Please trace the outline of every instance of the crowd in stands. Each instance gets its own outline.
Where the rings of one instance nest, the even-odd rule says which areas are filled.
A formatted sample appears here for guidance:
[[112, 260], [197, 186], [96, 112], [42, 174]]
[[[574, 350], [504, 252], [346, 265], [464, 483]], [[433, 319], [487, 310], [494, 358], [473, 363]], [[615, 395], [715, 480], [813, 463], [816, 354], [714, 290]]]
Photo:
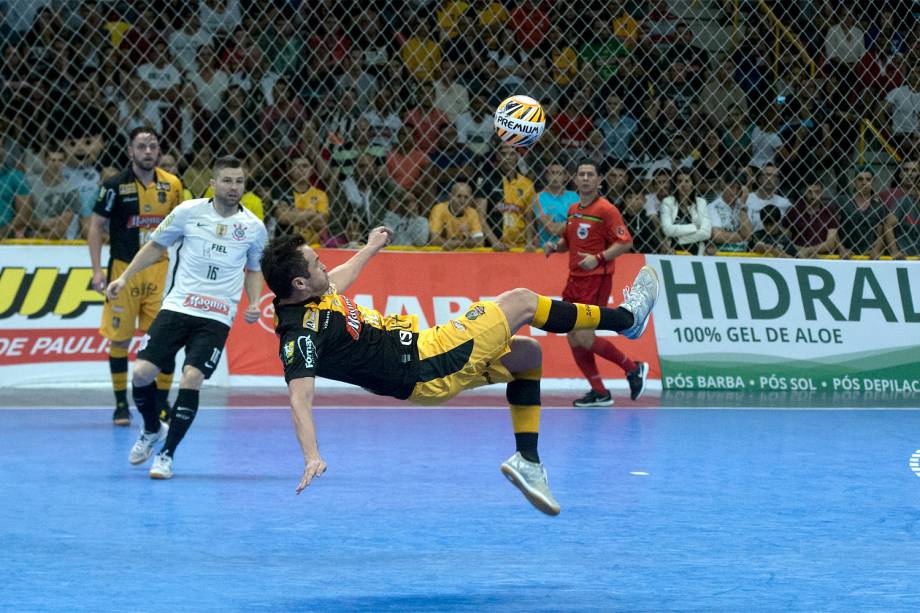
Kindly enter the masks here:
[[[101, 182], [127, 165], [125, 135], [137, 126], [151, 126], [161, 136], [162, 166], [181, 177], [188, 197], [207, 197], [211, 160], [230, 153], [246, 160], [250, 186], [243, 203], [264, 217], [272, 233], [300, 232], [311, 242], [331, 247], [355, 245], [377, 224], [395, 227], [397, 244], [445, 248], [537, 249], [559, 231], [575, 198], [569, 181], [580, 161], [591, 160], [605, 179], [603, 193], [619, 207], [635, 237], [635, 250], [647, 253], [753, 251], [783, 257], [920, 256], [920, 62], [920, 26], [895, 3], [798, 2], [769, 4], [802, 47], [784, 42], [777, 57], [774, 26], [753, 3], [742, 3], [740, 38], [729, 48], [711, 50], [696, 42], [692, 24], [677, 17], [665, 0], [554, 2], [537, 0], [325, 1], [156, 0], [142, 4], [123, 0], [37, 0], [3, 4], [0, 135], [0, 238], [81, 238]], [[541, 100], [549, 118], [547, 133], [526, 152], [499, 144], [492, 130], [492, 112], [500, 99], [522, 92]], [[860, 124], [865, 118], [875, 127], [868, 148], [884, 142], [901, 161], [892, 185], [881, 185], [871, 167], [858, 165]]]

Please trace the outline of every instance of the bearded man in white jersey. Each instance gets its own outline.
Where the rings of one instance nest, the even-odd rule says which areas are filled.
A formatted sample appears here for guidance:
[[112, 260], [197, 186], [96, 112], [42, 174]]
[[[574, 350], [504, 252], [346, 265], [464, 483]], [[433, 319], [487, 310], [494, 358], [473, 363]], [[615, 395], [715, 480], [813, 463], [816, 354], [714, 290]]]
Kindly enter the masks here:
[[[166, 440], [149, 473], [153, 479], [170, 479], [173, 474], [173, 454], [197, 414], [200, 386], [216, 369], [244, 287], [250, 303], [243, 319], [250, 324], [259, 319], [258, 301], [263, 287], [260, 259], [268, 235], [263, 223], [239, 203], [245, 191], [245, 173], [240, 161], [233, 157], [222, 157], [215, 162], [211, 181], [214, 197], [186, 201], [172, 211], [152, 233], [148, 242], [140, 249], [124, 272], [107, 286], [106, 295], [113, 300], [133, 275], [158, 261], [169, 246], [179, 241], [174, 276], [159, 313], [150, 328], [133, 370], [132, 389], [135, 405], [145, 421], [128, 457], [132, 464], [144, 463], [152, 454], [155, 443]], [[186, 356], [171, 425], [162, 424], [158, 419], [155, 378], [162, 368], [171, 364], [182, 347]]]

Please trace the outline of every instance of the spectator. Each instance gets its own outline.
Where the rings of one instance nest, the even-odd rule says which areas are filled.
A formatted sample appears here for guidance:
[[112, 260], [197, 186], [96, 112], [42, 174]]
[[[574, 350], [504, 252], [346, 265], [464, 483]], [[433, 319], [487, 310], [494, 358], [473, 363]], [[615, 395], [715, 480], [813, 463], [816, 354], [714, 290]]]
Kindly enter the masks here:
[[351, 92], [356, 95], [355, 105], [360, 109], [366, 108], [376, 96], [377, 79], [367, 68], [363, 63], [364, 52], [360, 47], [355, 46], [350, 49], [343, 62], [343, 73], [337, 77], [336, 92], [340, 94], [347, 92]]
[[651, 4], [650, 10], [646, 15], [643, 21], [643, 29], [645, 33], [645, 38], [650, 42], [656, 44], [670, 42], [674, 41], [676, 29], [679, 18], [670, 11], [667, 0], [654, 0]]
[[562, 164], [554, 163], [547, 167], [545, 173], [545, 184], [543, 190], [536, 194], [533, 204], [533, 217], [538, 229], [539, 247], [543, 247], [547, 243], [554, 240], [562, 234], [565, 229], [569, 207], [579, 201], [578, 193], [567, 189], [570, 181], [569, 173]]
[[412, 33], [403, 45], [400, 51], [400, 57], [411, 75], [417, 80], [427, 82], [433, 79], [441, 61], [441, 49], [437, 42], [427, 34], [436, 30], [429, 24], [423, 25], [422, 20], [413, 14], [407, 25], [406, 31]]
[[839, 223], [838, 234], [838, 253], [842, 259], [848, 259], [855, 255], [868, 255], [873, 259], [877, 259], [884, 248], [885, 220], [889, 212], [881, 200], [877, 195], [873, 185], [874, 173], [867, 169], [858, 170], [854, 178], [854, 187], [852, 195], [844, 197], [837, 210]]
[[483, 59], [487, 57], [488, 48], [482, 38], [481, 28], [476, 24], [474, 9], [471, 8], [462, 18], [459, 35], [448, 42], [444, 56], [455, 64], [461, 71], [461, 80], [468, 84], [480, 80], [483, 64]]
[[328, 144], [332, 145], [343, 144], [352, 134], [354, 125], [358, 119], [361, 111], [356, 105], [356, 92], [347, 89], [340, 95], [336, 103], [323, 114], [323, 120], [321, 130], [321, 135]]
[[378, 78], [382, 75], [387, 64], [394, 54], [393, 41], [382, 28], [380, 16], [372, 6], [367, 6], [359, 18], [356, 38], [354, 47], [362, 50], [362, 64], [365, 70], [374, 78]]
[[449, 201], [436, 204], [433, 208], [429, 217], [430, 238], [429, 243], [434, 246], [439, 246], [446, 250], [453, 250], [463, 248], [483, 247], [484, 237], [483, 230], [479, 214], [473, 204], [473, 196], [471, 184], [466, 181], [458, 181], [451, 187]]
[[299, 98], [309, 108], [319, 110], [328, 106], [328, 102], [335, 93], [337, 86], [336, 78], [329, 64], [325, 62], [322, 56], [313, 49], [307, 48], [306, 53], [306, 61], [302, 66], [298, 79], [299, 85], [297, 91]]
[[[829, 167], [833, 166], [836, 162], [829, 154], [831, 148], [826, 146], [826, 140], [831, 127], [825, 121], [826, 116], [817, 105], [816, 94], [803, 91], [800, 100], [792, 100], [796, 116], [789, 121], [780, 138], [785, 144], [782, 150], [785, 158], [783, 165], [783, 175], [791, 189], [798, 192], [805, 188], [802, 182], [815, 175], [819, 175]], [[849, 151], [841, 152], [840, 157], [849, 157]]]
[[146, 5], [139, 13], [134, 23], [121, 39], [118, 46], [128, 59], [131, 65], [139, 66], [156, 60], [154, 47], [159, 39], [162, 29], [157, 22], [157, 15], [153, 5]]
[[473, 0], [470, 10], [477, 17], [480, 28], [473, 30], [477, 32], [481, 29], [484, 40], [487, 41], [496, 39], [504, 30], [509, 18], [509, 12], [502, 3], [495, 0]]
[[669, 244], [684, 248], [693, 255], [703, 255], [712, 233], [710, 217], [705, 200], [697, 195], [690, 171], [677, 171], [674, 176], [675, 195], [666, 197], [661, 203], [661, 229]]
[[394, 103], [392, 91], [389, 87], [384, 86], [373, 99], [373, 106], [360, 116], [368, 121], [371, 137], [371, 142], [376, 146], [382, 147], [387, 151], [396, 144], [397, 134], [402, 126], [402, 121], [394, 107]]
[[213, 117], [208, 131], [212, 139], [211, 148], [218, 147], [222, 143], [231, 140], [241, 143], [247, 150], [258, 146], [255, 137], [257, 130], [257, 123], [245, 107], [245, 95], [241, 87], [237, 85], [231, 85], [222, 92], [220, 108]]
[[226, 35], [233, 31], [242, 24], [242, 18], [239, 0], [198, 0], [198, 16], [202, 29], [212, 35]]
[[777, 207], [783, 216], [791, 208], [792, 203], [786, 198], [775, 193], [779, 183], [779, 172], [775, 164], [767, 164], [756, 173], [757, 189], [748, 194], [746, 203], [754, 231], [764, 229], [761, 221], [760, 212], [766, 205], [771, 204]]
[[912, 171], [909, 176], [912, 181], [907, 188], [905, 195], [897, 201], [894, 210], [887, 216], [885, 226], [887, 251], [893, 258], [898, 259], [908, 256], [920, 256], [920, 193], [920, 184], [916, 171]]
[[660, 204], [671, 192], [671, 178], [672, 170], [668, 168], [662, 168], [652, 172], [651, 189], [644, 197], [643, 208], [647, 215], [652, 216], [660, 220]]
[[389, 206], [383, 218], [383, 224], [393, 230], [393, 236], [390, 243], [396, 246], [409, 246], [420, 247], [428, 244], [429, 232], [429, 222], [427, 218], [420, 214], [420, 207], [418, 197], [412, 192], [396, 189], [389, 202]]
[[464, 15], [471, 6], [463, 0], [449, 0], [442, 5], [437, 14], [437, 23], [441, 33], [441, 38], [445, 40], [451, 40], [457, 38], [461, 31], [461, 23]]
[[894, 141], [903, 154], [906, 150], [910, 137], [917, 134], [920, 127], [920, 67], [915, 66], [909, 71], [907, 83], [901, 85], [890, 91], [885, 98], [887, 103], [891, 121], [891, 127]]
[[443, 189], [445, 193], [455, 180], [461, 176], [470, 176], [472, 169], [473, 155], [459, 141], [457, 131], [453, 124], [449, 124], [442, 132], [438, 144], [430, 153], [432, 179], [439, 192]]
[[597, 126], [604, 135], [606, 155], [616, 160], [628, 160], [632, 138], [636, 131], [637, 123], [634, 119], [623, 114], [622, 100], [615, 94], [611, 94], [606, 103], [606, 115], [598, 122]]
[[484, 171], [477, 179], [477, 191], [482, 197], [477, 200], [477, 207], [480, 217], [485, 223], [483, 231], [490, 246], [497, 251], [504, 251], [512, 247], [526, 247], [534, 244], [533, 233], [532, 206], [535, 193], [533, 182], [518, 171], [519, 153], [508, 144], [500, 144], [497, 148], [492, 166]]
[[162, 132], [162, 125], [160, 107], [158, 102], [149, 100], [145, 97], [143, 88], [139, 83], [134, 83], [126, 93], [125, 97], [117, 106], [119, 128], [121, 132], [128, 133], [136, 128], [148, 125], [154, 128], [158, 133]]
[[426, 154], [432, 149], [437, 142], [441, 132], [451, 121], [447, 114], [434, 106], [437, 93], [433, 83], [425, 83], [420, 86], [418, 91], [419, 95], [417, 105], [407, 113], [404, 119], [404, 125], [412, 129], [415, 143], [417, 148]]
[[640, 34], [640, 26], [638, 21], [628, 11], [625, 0], [612, 0], [610, 3], [610, 10], [609, 14], [613, 16], [611, 27], [614, 36], [628, 48], [634, 47], [638, 42]]
[[290, 235], [299, 232], [308, 244], [320, 244], [320, 235], [326, 231], [329, 218], [329, 199], [327, 193], [316, 186], [313, 180], [314, 170], [310, 160], [305, 155], [298, 155], [290, 160], [287, 183], [277, 186], [272, 195], [273, 211], [272, 215], [277, 222], [277, 232], [282, 235]]
[[754, 252], [773, 257], [790, 258], [797, 251], [789, 237], [782, 223], [783, 212], [774, 204], [766, 204], [761, 211], [761, 217], [763, 228], [753, 233], [750, 241]]
[[911, 159], [905, 159], [898, 168], [895, 174], [895, 185], [882, 191], [879, 195], [887, 210], [892, 212], [897, 206], [897, 202], [911, 191], [912, 187], [918, 176], [918, 167], [917, 162]]
[[852, 66], [861, 60], [866, 51], [864, 40], [865, 34], [855, 18], [852, 7], [842, 2], [839, 8], [841, 12], [838, 22], [830, 27], [827, 33], [824, 48], [825, 57], [830, 60], [838, 60]]
[[612, 78], [616, 72], [618, 59], [629, 54], [628, 50], [619, 39], [614, 36], [609, 26], [609, 14], [600, 11], [591, 22], [590, 30], [583, 32], [584, 43], [579, 50], [579, 58], [581, 62], [592, 64], [601, 80], [605, 82]]
[[702, 144], [697, 151], [695, 155], [696, 160], [693, 167], [698, 176], [700, 193], [707, 198], [714, 194], [719, 188], [720, 181], [732, 167], [731, 161], [726, 158], [722, 141], [716, 129], [709, 129]]
[[412, 191], [422, 177], [424, 171], [431, 163], [430, 159], [426, 153], [417, 147], [411, 127], [405, 125], [397, 132], [397, 146], [387, 154], [386, 169], [387, 174], [398, 186], [407, 191]]
[[200, 47], [211, 45], [213, 40], [213, 35], [201, 28], [197, 13], [186, 14], [181, 21], [181, 28], [174, 31], [169, 37], [168, 47], [176, 66], [182, 74], [196, 72], [198, 68], [197, 60]]
[[24, 215], [28, 222], [27, 234], [32, 238], [53, 239], [71, 239], [76, 237], [76, 223], [73, 232], [69, 232], [70, 225], [81, 212], [80, 194], [76, 187], [66, 181], [63, 173], [66, 157], [63, 147], [49, 146], [44, 153], [44, 173], [29, 178], [28, 182], [31, 189], [30, 212]]
[[380, 169], [384, 167], [386, 162], [386, 150], [383, 146], [373, 144], [370, 138], [370, 127], [366, 119], [360, 117], [352, 128], [350, 138], [344, 142], [331, 145], [329, 149], [330, 153], [329, 163], [332, 170], [342, 181], [347, 177], [352, 175], [357, 158], [362, 154], [370, 155], [373, 159], [376, 167]]
[[[623, 205], [621, 209], [623, 219], [633, 238], [633, 248], [635, 252], [646, 254], [656, 254], [662, 251], [662, 242], [660, 226], [660, 218], [656, 215], [649, 215], [645, 209], [645, 196], [642, 182], [635, 181], [628, 185], [624, 192]], [[669, 180], [667, 174], [663, 174]]]
[[716, 251], [731, 252], [742, 252], [748, 249], [748, 241], [752, 233], [752, 225], [747, 212], [746, 197], [742, 182], [735, 176], [727, 173], [722, 180], [723, 187], [721, 195], [716, 199], [708, 204], [708, 208], [712, 229], [711, 243], [707, 249], [707, 255], [713, 255]]
[[777, 155], [784, 158], [783, 141], [779, 136], [780, 118], [775, 105], [770, 105], [760, 112], [750, 137], [750, 158], [748, 164], [755, 172], [768, 164], [777, 164]]
[[[892, 54], [887, 44], [866, 52], [860, 60], [855, 69], [856, 74], [862, 87], [862, 104], [870, 107], [878, 99], [885, 99], [888, 93], [902, 84], [904, 79], [905, 67], [904, 56], [900, 54]], [[857, 89], [853, 91], [861, 91]]]
[[748, 110], [748, 101], [743, 89], [734, 81], [733, 74], [735, 70], [735, 65], [731, 57], [726, 57], [711, 75], [700, 89], [699, 106], [714, 121], [727, 130], [731, 128], [731, 120], [735, 119], [733, 113], [737, 113], [739, 117], [746, 117]]
[[193, 197], [201, 197], [209, 187], [209, 182], [211, 178], [212, 156], [212, 152], [209, 146], [201, 146], [194, 149], [193, 155], [181, 178], [183, 186], [190, 191]]
[[303, 106], [296, 98], [288, 82], [282, 79], [275, 84], [272, 94], [274, 104], [267, 107], [263, 111], [260, 130], [263, 143], [272, 145], [283, 150], [288, 150], [294, 144], [293, 139], [302, 129], [307, 117]]
[[292, 77], [300, 73], [305, 55], [305, 42], [299, 30], [295, 26], [295, 22], [279, 12], [272, 30], [264, 32], [260, 38], [258, 44], [264, 56], [268, 58], [273, 73], [287, 77]]
[[751, 152], [751, 139], [755, 126], [749, 119], [745, 110], [741, 107], [733, 107], [727, 110], [728, 119], [725, 123], [726, 129], [722, 136], [722, 141], [726, 157], [739, 163], [747, 165], [750, 160]]
[[31, 193], [30, 187], [23, 174], [11, 163], [7, 159], [6, 147], [0, 147], [0, 239], [15, 238], [23, 238], [25, 234], [25, 223], [29, 209], [29, 197]]
[[808, 181], [802, 200], [790, 209], [785, 216], [785, 225], [789, 232], [791, 238], [797, 249], [797, 258], [813, 258], [819, 255], [827, 255], [836, 252], [837, 246], [838, 222], [835, 214], [823, 199], [823, 188], [819, 180], [813, 179]]
[[389, 203], [397, 187], [383, 172], [378, 171], [373, 157], [367, 154], [360, 154], [355, 163], [355, 172], [341, 183], [341, 196], [345, 197], [350, 213], [347, 218], [346, 231], [350, 243], [355, 244], [364, 239], [372, 228], [381, 225]]
[[518, 45], [510, 35], [505, 35], [499, 40], [500, 44], [497, 48], [487, 51], [488, 60], [484, 65], [483, 78], [488, 79], [491, 74], [497, 80], [496, 97], [500, 99], [510, 95], [520, 87], [527, 72], [525, 67], [530, 63], [530, 59], [526, 52]]
[[587, 98], [584, 92], [577, 89], [571, 96], [561, 112], [555, 117], [555, 121], [551, 123], [551, 129], [557, 132], [563, 148], [567, 150], [570, 161], [580, 157], [587, 143], [588, 137], [594, 129], [593, 121], [585, 110], [589, 108]]
[[442, 60], [438, 75], [434, 82], [435, 96], [434, 107], [444, 112], [453, 122], [459, 114], [469, 111], [469, 93], [465, 85], [459, 80], [460, 76], [456, 64], [446, 57]]
[[695, 43], [693, 31], [685, 21], [679, 21], [675, 26], [674, 42], [670, 46], [668, 53], [668, 59], [672, 64], [678, 62], [684, 65], [688, 71], [687, 78], [693, 89], [698, 90], [705, 80], [707, 76], [710, 58], [707, 50]]
[[194, 88], [196, 95], [196, 107], [203, 109], [210, 115], [219, 111], [224, 93], [230, 85], [230, 75], [220, 68], [220, 63], [211, 45], [204, 45], [199, 48], [197, 58], [197, 71], [188, 73], [187, 80]]
[[153, 46], [151, 56], [154, 60], [137, 66], [136, 74], [141, 83], [145, 85], [145, 97], [151, 100], [160, 102], [160, 110], [164, 110], [176, 100], [182, 85], [182, 75], [171, 61], [166, 42], [161, 39], [157, 39]]
[[613, 92], [620, 98], [624, 106], [624, 114], [638, 121], [646, 115], [645, 110], [648, 105], [649, 92], [652, 87], [652, 81], [649, 74], [636, 60], [633, 56], [629, 55], [620, 59], [619, 66], [615, 76], [602, 87], [601, 94], [608, 95]]
[[891, 53], [898, 53], [907, 54], [910, 50], [902, 26], [909, 21], [899, 15], [896, 17], [893, 8], [883, 6], [879, 14], [878, 21], [869, 27], [864, 38], [866, 49], [875, 49], [886, 40]]
[[550, 28], [550, 21], [547, 15], [539, 4], [533, 0], [517, 0], [515, 8], [511, 10], [507, 23], [516, 44], [522, 48], [526, 53], [538, 47]]
[[576, 77], [578, 69], [578, 55], [570, 43], [564, 38], [560, 24], [553, 24], [535, 54], [539, 58], [544, 58], [549, 62], [551, 79], [554, 84], [560, 87], [568, 86]]
[[[181, 176], [178, 167], [178, 160], [176, 155], [172, 153], [162, 153], [157, 166], [169, 173], [179, 177]], [[194, 196], [190, 190], [183, 184], [183, 188], [180, 203], [194, 198]]]

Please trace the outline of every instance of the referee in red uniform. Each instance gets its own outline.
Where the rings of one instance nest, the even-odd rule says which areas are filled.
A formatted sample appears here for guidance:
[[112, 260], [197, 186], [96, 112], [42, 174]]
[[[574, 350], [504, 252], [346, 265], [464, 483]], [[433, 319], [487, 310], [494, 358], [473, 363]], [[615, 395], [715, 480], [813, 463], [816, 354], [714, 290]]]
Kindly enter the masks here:
[[[591, 161], [582, 161], [577, 167], [575, 180], [579, 201], [569, 208], [565, 230], [558, 242], [549, 242], [543, 247], [547, 256], [554, 252], [569, 252], [569, 276], [562, 296], [565, 301], [589, 304], [606, 307], [610, 297], [615, 258], [631, 250], [633, 245], [632, 238], [617, 207], [599, 194], [601, 176], [595, 163]], [[568, 332], [568, 339], [575, 361], [592, 388], [586, 394], [572, 403], [577, 407], [612, 406], [612, 396], [604, 386], [595, 361], [595, 354], [615, 363], [624, 370], [630, 389], [631, 400], [637, 400], [643, 392], [648, 371], [648, 363], [633, 361], [607, 339], [597, 337], [593, 329]]]

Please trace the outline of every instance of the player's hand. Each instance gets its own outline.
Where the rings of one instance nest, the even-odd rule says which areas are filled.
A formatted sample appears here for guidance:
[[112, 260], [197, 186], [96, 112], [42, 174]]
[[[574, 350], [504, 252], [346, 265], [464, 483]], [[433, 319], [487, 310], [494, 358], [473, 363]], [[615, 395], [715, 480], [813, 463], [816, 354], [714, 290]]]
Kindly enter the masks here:
[[368, 237], [367, 246], [378, 251], [389, 244], [393, 237], [393, 230], [384, 226], [374, 228], [370, 233]]
[[105, 294], [106, 288], [106, 275], [103, 271], [99, 271], [94, 273], [92, 278], [91, 287], [96, 291], [102, 294]]
[[244, 314], [244, 321], [249, 324], [251, 324], [259, 320], [261, 315], [261, 311], [258, 304], [250, 304], [247, 308]]
[[584, 256], [578, 265], [583, 270], [588, 271], [593, 269], [597, 267], [599, 263], [597, 257], [592, 254], [581, 252], [580, 251], [578, 255]]
[[327, 467], [326, 462], [318, 455], [307, 460], [305, 464], [303, 477], [295, 492], [299, 495], [305, 488], [309, 486], [312, 480], [320, 476], [326, 471]]
[[555, 253], [559, 243], [549, 241], [543, 245], [543, 250], [546, 257], [548, 257], [553, 253]]
[[106, 298], [109, 300], [115, 300], [120, 292], [125, 286], [126, 282], [122, 277], [118, 277], [118, 278], [111, 282], [108, 286], [105, 291]]

